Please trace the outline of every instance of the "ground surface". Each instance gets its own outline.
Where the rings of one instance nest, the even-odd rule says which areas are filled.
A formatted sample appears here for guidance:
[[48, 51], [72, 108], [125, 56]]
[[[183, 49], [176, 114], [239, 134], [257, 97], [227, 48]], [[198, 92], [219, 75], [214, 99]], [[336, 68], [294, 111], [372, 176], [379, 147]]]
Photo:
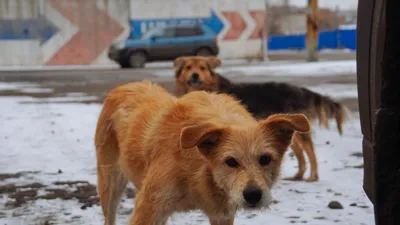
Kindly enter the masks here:
[[[136, 70], [120, 70], [114, 69], [66, 71], [50, 71], [0, 72], [0, 221], [0, 225], [43, 224], [103, 224], [96, 191], [95, 154], [93, 140], [94, 131], [103, 98], [109, 90], [119, 84], [136, 80], [149, 79], [158, 82], [169, 90], [173, 90], [172, 73], [169, 63], [159, 65], [150, 65], [148, 69]], [[315, 125], [315, 144], [320, 170], [320, 182], [314, 183], [281, 181], [273, 191], [276, 202], [268, 212], [242, 212], [237, 215], [235, 224], [277, 224], [282, 225], [295, 223], [320, 225], [337, 224], [373, 224], [373, 208], [362, 189], [362, 171], [361, 135], [358, 115], [355, 65], [354, 61], [335, 61], [307, 64], [298, 61], [243, 64], [228, 65], [218, 70], [238, 82], [284, 81], [307, 87], [324, 94], [328, 94], [349, 107], [352, 111], [352, 117], [345, 126], [344, 135], [340, 137], [334, 127], [330, 130], [321, 130]], [[120, 206], [118, 224], [126, 224], [133, 206], [135, 190], [130, 186]], [[171, 218], [168, 224], [208, 224], [207, 219], [199, 212], [184, 214], [178, 214]], [[283, 177], [291, 176], [296, 172], [297, 162], [289, 151], [283, 167]], [[339, 201], [344, 209], [332, 209], [327, 206], [332, 201]]]

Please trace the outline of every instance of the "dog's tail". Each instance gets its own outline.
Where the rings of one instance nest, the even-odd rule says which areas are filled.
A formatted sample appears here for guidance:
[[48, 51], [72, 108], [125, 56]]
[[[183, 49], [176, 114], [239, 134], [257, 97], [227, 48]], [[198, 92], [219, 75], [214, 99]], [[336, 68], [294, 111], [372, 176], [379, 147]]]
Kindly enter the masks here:
[[348, 118], [348, 109], [342, 104], [338, 102], [327, 96], [319, 94], [308, 89], [302, 88], [305, 93], [308, 100], [308, 116], [310, 120], [317, 120], [320, 126], [322, 126], [328, 129], [329, 127], [329, 119], [335, 119], [338, 131], [341, 136], [343, 132], [342, 126]]

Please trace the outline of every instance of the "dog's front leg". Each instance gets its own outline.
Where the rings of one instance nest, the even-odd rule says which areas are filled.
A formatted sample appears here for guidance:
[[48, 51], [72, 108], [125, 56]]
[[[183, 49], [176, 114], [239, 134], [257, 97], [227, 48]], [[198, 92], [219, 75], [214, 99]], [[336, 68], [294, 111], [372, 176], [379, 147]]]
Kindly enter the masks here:
[[146, 203], [138, 204], [136, 203], [134, 211], [129, 223], [129, 225], [166, 225], [168, 220], [168, 218], [167, 214], [162, 213], [158, 208], [158, 206]]
[[234, 217], [230, 218], [216, 219], [210, 219], [210, 224], [213, 225], [233, 225], [234, 223]]
[[155, 187], [154, 183], [149, 184], [149, 183], [145, 181], [144, 184], [136, 195], [134, 212], [130, 220], [129, 225], [166, 225], [168, 218], [170, 214], [165, 209], [165, 205], [163, 201], [162, 196]]

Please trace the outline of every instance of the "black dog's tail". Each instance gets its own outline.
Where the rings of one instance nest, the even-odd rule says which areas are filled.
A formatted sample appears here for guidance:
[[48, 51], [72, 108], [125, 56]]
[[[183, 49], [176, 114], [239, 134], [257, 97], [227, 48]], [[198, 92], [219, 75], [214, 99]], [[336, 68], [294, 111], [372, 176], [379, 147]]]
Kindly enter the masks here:
[[342, 104], [335, 101], [331, 98], [314, 92], [306, 88], [302, 88], [305, 94], [308, 101], [308, 105], [307, 114], [310, 120], [319, 120], [319, 125], [324, 127], [328, 129], [329, 127], [329, 119], [336, 119], [337, 128], [340, 135], [342, 135], [343, 130], [342, 125], [348, 117], [348, 109]]

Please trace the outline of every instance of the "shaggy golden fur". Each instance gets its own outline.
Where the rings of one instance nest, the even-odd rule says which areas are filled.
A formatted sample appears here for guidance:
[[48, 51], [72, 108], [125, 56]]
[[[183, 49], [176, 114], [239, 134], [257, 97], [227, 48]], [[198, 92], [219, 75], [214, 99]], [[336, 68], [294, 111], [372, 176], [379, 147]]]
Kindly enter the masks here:
[[98, 191], [106, 225], [114, 225], [119, 201], [129, 180], [133, 183], [137, 192], [134, 211], [129, 223], [131, 225], [164, 225], [172, 213], [200, 209], [208, 216], [212, 225], [233, 225], [235, 211], [241, 209], [264, 209], [271, 203], [271, 189], [278, 179], [282, 160], [285, 152], [290, 144], [294, 132], [309, 132], [310, 126], [306, 117], [301, 114], [278, 114], [261, 121], [255, 120], [251, 115], [239, 102], [229, 95], [203, 92], [192, 92], [179, 99], [170, 95], [166, 90], [147, 81], [131, 83], [113, 89], [106, 98], [98, 122], [95, 137], [97, 161]]
[[[189, 92], [202, 90], [207, 91], [225, 93], [233, 96], [240, 100], [243, 105], [251, 112], [254, 117], [263, 119], [275, 113], [302, 113], [306, 115], [310, 121], [318, 121], [321, 126], [328, 128], [329, 123], [329, 119], [335, 119], [339, 133], [342, 134], [342, 126], [346, 117], [346, 107], [326, 96], [321, 95], [310, 90], [285, 83], [271, 82], [251, 84], [238, 84], [230, 82], [228, 79], [215, 72], [216, 67], [220, 65], [221, 61], [215, 57], [206, 57], [190, 56], [188, 57], [179, 57], [174, 61], [176, 84], [176, 95], [180, 96]], [[311, 182], [319, 180], [318, 173], [318, 165], [311, 135], [309, 134], [295, 134], [293, 145], [291, 146], [299, 164], [298, 172], [290, 180], [302, 180], [306, 169], [306, 163], [303, 151], [307, 154], [311, 167], [310, 175], [307, 180]]]

